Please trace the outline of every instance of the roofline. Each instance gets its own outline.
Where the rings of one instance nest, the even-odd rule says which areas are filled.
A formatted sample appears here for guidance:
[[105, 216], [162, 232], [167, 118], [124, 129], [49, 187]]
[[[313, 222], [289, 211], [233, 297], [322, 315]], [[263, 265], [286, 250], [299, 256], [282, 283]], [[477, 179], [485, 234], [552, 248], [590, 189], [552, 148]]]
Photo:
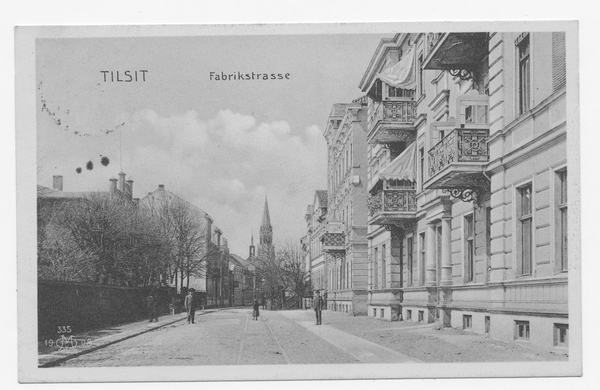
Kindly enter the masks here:
[[372, 57], [366, 70], [359, 84], [359, 88], [364, 93], [366, 93], [370, 87], [373, 81], [373, 77], [375, 76], [375, 70], [383, 60], [386, 52], [391, 48], [399, 47], [410, 33], [396, 33], [393, 38], [383, 38], [380, 42]]

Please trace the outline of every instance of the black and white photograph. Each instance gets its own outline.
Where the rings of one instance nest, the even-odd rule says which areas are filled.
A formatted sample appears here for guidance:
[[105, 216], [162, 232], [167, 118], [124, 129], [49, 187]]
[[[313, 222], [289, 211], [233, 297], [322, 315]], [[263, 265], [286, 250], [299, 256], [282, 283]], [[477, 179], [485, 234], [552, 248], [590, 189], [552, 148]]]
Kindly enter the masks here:
[[28, 165], [17, 165], [17, 190], [27, 206], [18, 207], [19, 352], [21, 382], [170, 381], [580, 376], [582, 363], [579, 150], [578, 27], [576, 22], [314, 24], [310, 25], [62, 26], [16, 27], [17, 150], [27, 154]]

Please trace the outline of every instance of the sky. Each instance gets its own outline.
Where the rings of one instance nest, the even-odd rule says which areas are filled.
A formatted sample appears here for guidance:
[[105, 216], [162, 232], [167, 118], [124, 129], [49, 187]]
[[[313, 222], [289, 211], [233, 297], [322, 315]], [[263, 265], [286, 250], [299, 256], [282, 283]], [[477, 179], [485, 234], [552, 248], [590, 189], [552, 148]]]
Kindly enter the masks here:
[[[358, 85], [380, 40], [395, 35], [391, 32], [386, 35], [304, 35], [38, 39], [36, 43], [37, 131], [38, 184], [52, 187], [52, 175], [63, 175], [65, 191], [107, 191], [110, 177], [116, 177], [121, 169], [134, 181], [134, 197], [142, 198], [163, 183], [165, 188], [207, 212], [227, 238], [231, 252], [246, 257], [252, 233], [257, 242], [265, 195], [268, 199], [275, 242], [297, 241], [307, 232], [304, 217], [307, 205], [313, 201], [314, 191], [327, 188], [327, 145], [322, 135], [332, 104], [352, 101], [362, 95]], [[238, 73], [275, 73], [276, 80], [217, 80], [216, 75]], [[109, 165], [101, 165], [101, 157], [108, 157]], [[93, 169], [87, 169], [88, 160], [93, 163]]]

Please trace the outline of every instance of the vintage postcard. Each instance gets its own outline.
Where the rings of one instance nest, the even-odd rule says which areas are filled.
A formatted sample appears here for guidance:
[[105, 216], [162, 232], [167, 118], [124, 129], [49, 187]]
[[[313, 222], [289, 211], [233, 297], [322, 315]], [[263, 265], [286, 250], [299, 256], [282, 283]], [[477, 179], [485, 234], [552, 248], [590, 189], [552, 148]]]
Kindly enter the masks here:
[[65, 27], [20, 27], [16, 29], [19, 340], [19, 379], [23, 382], [167, 381], [576, 376], [582, 371], [579, 168], [578, 31], [576, 22], [420, 23]]

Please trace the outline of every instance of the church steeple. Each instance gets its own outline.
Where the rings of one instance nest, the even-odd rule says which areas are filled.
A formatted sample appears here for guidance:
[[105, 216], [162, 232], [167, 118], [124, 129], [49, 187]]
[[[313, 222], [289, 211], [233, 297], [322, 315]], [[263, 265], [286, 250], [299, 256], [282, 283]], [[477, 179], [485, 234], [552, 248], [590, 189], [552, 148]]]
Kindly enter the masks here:
[[266, 227], [271, 228], [270, 217], [268, 207], [268, 203], [266, 195], [265, 197], [265, 201], [263, 215], [262, 221], [261, 228]]
[[262, 221], [260, 229], [260, 245], [262, 246], [264, 245], [271, 246], [273, 241], [273, 235], [269, 212], [268, 205], [267, 197], [265, 195], [265, 201], [263, 214]]
[[265, 200], [262, 221], [259, 232], [260, 238], [258, 249], [258, 257], [261, 258], [266, 256], [270, 257], [274, 257], [275, 253], [275, 249], [273, 245], [273, 229], [271, 224], [267, 198], [265, 195]]

